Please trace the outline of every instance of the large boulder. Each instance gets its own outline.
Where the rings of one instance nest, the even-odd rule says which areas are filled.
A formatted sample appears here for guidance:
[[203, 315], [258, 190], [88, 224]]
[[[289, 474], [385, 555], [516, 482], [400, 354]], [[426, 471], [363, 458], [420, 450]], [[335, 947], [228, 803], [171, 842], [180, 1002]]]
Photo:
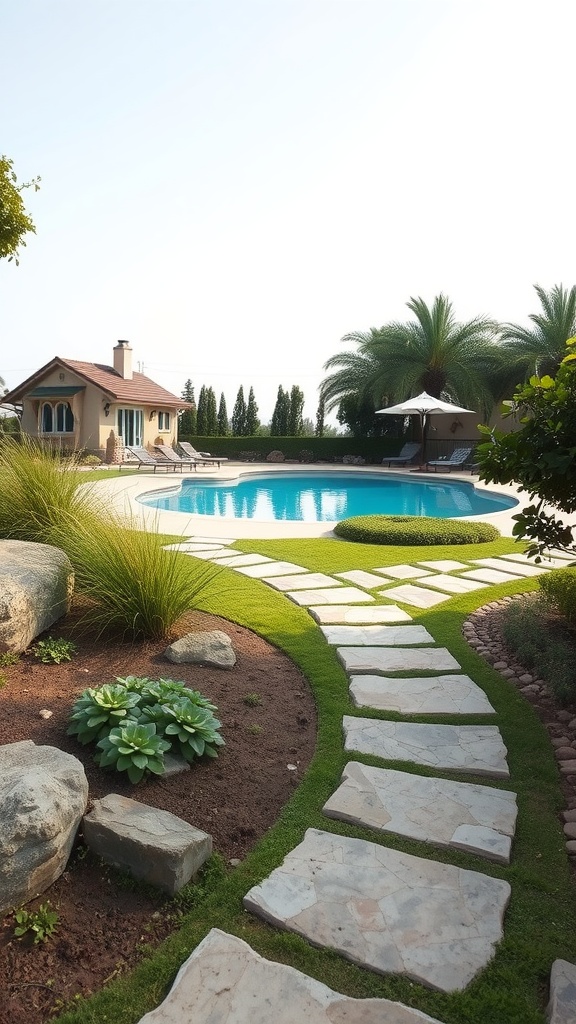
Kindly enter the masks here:
[[86, 809], [88, 798], [88, 784], [83, 766], [77, 758], [52, 746], [39, 746], [29, 740], [0, 746], [0, 913], [29, 901], [49, 887], [65, 869], [79, 824]]
[[27, 648], [33, 639], [68, 612], [73, 589], [74, 578], [71, 563], [64, 552], [50, 545], [12, 540], [0, 540], [0, 651], [21, 652]]

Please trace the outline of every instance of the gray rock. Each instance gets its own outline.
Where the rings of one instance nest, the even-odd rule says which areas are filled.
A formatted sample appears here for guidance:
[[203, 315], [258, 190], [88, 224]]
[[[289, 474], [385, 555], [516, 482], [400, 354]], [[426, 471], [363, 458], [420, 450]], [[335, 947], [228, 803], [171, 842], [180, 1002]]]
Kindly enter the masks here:
[[550, 1024], [573, 1024], [576, 1019], [576, 966], [564, 960], [554, 960], [551, 970], [550, 983], [550, 998], [547, 1010], [547, 1018]]
[[28, 740], [0, 746], [0, 881], [0, 912], [25, 903], [44, 891], [61, 875], [66, 866], [78, 827], [88, 801], [88, 785], [83, 766], [77, 758], [52, 746], [39, 746]]
[[96, 800], [92, 811], [84, 819], [83, 825], [86, 844], [107, 862], [172, 895], [177, 892], [192, 879], [212, 852], [212, 837], [172, 814], [116, 794], [110, 794], [100, 800]]
[[236, 657], [229, 636], [220, 630], [209, 631], [187, 634], [167, 647], [164, 653], [167, 659], [175, 664], [190, 663], [207, 665], [224, 669], [232, 669], [236, 663]]
[[32, 640], [68, 612], [73, 589], [74, 576], [70, 561], [63, 551], [50, 545], [11, 540], [0, 540], [0, 651], [11, 651], [20, 653], [28, 647]]

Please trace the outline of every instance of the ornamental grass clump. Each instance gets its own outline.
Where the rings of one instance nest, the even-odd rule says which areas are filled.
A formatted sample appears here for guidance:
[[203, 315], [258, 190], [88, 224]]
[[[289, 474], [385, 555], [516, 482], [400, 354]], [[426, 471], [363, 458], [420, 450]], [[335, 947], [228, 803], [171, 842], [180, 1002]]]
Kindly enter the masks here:
[[42, 543], [60, 543], [63, 523], [71, 519], [80, 522], [93, 516], [99, 506], [89, 484], [79, 488], [82, 476], [76, 471], [79, 461], [75, 455], [64, 458], [59, 451], [23, 435], [18, 440], [8, 435], [0, 435], [0, 537]]
[[68, 520], [66, 533], [61, 542], [75, 569], [76, 589], [91, 602], [85, 619], [101, 633], [107, 631], [119, 633], [133, 640], [163, 639], [180, 616], [197, 605], [199, 599], [221, 571], [215, 566], [183, 556], [177, 552], [164, 550], [157, 534], [150, 531], [132, 528], [134, 524], [110, 515], [103, 517], [95, 515], [89, 520]]
[[219, 732], [222, 723], [212, 713], [218, 709], [207, 697], [179, 682], [168, 679], [151, 680], [147, 678], [129, 676], [125, 678], [117, 677], [116, 683], [85, 690], [73, 705], [68, 734], [76, 737], [83, 744], [95, 743], [96, 749], [94, 758], [99, 767], [125, 771], [134, 785], [150, 772], [159, 775], [165, 771], [164, 754], [170, 750], [190, 762], [201, 756], [217, 757], [217, 748], [225, 743]]

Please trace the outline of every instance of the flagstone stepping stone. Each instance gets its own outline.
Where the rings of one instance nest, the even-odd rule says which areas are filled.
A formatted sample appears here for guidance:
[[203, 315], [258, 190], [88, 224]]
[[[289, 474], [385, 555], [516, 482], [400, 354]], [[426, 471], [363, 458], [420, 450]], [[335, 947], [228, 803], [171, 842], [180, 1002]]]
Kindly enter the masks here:
[[499, 730], [496, 726], [482, 725], [443, 725], [384, 721], [374, 719], [344, 716], [343, 721], [346, 751], [356, 751], [389, 760], [402, 760], [438, 769], [504, 778], [509, 776], [505, 747]]
[[415, 583], [421, 583], [425, 586], [430, 586], [453, 594], [465, 593], [486, 587], [488, 584], [468, 579], [463, 579], [462, 576], [454, 576], [443, 574], [439, 574], [426, 577], [422, 580], [418, 579]]
[[462, 991], [493, 956], [495, 944], [502, 939], [503, 916], [510, 897], [509, 883], [475, 872], [421, 858], [366, 841], [309, 828], [302, 841], [264, 881], [250, 890], [244, 898], [244, 907], [273, 924], [303, 936], [314, 945], [336, 950], [348, 960], [381, 973], [397, 973], [442, 992]]
[[568, 961], [557, 959], [552, 964], [550, 979], [550, 997], [547, 1009], [547, 1019], [550, 1024], [573, 1024], [576, 1019], [576, 966]]
[[[504, 554], [500, 557], [507, 561], [517, 562], [534, 566], [536, 564], [533, 558], [528, 557], [526, 554], [514, 553], [510, 554]], [[543, 557], [542, 561], [538, 563], [540, 567], [548, 568], [548, 569], [565, 567], [565, 560], [557, 557]]]
[[241, 567], [238, 571], [245, 575], [255, 578], [270, 577], [278, 575], [279, 576], [298, 573], [307, 571], [304, 567], [288, 562], [271, 560], [266, 564]]
[[335, 588], [316, 589], [288, 592], [286, 596], [299, 605], [304, 606], [323, 604], [333, 604], [337, 605], [343, 602], [350, 604], [354, 603], [356, 604], [374, 601], [374, 597], [361, 590], [351, 587], [346, 587], [343, 586]]
[[216, 565], [221, 558], [229, 558], [232, 553], [230, 550], [223, 547], [219, 550], [211, 549], [200, 551], [186, 551], [185, 554], [204, 560], [214, 562]]
[[265, 556], [254, 554], [240, 554], [224, 558], [220, 556], [217, 561], [217, 564], [232, 568], [236, 568], [242, 566], [247, 566], [259, 564], [262, 564], [269, 561]]
[[335, 573], [335, 576], [346, 581], [358, 586], [372, 589], [381, 586], [383, 582], [382, 577], [363, 570], [353, 570], [340, 573]]
[[298, 1021], [310, 1024], [441, 1024], [441, 1022], [419, 1011], [383, 998], [353, 998], [341, 994], [290, 966], [264, 959], [243, 940], [213, 928], [182, 965], [169, 993], [159, 1007], [142, 1017], [139, 1024], [260, 1024], [274, 1019], [275, 1024], [293, 1024]]
[[[219, 551], [215, 552], [213, 556], [212, 556], [214, 560], [224, 560], [233, 557], [240, 557], [244, 553], [237, 549], [233, 549], [222, 547]], [[257, 557], [262, 561], [272, 561], [264, 556], [258, 555]]]
[[463, 569], [469, 568], [469, 565], [455, 560], [443, 559], [442, 560], [426, 561], [417, 562], [426, 568], [439, 573], [446, 573]]
[[548, 556], [570, 561], [576, 561], [576, 551], [571, 553], [563, 551], [558, 549], [553, 548], [549, 549]]
[[507, 562], [499, 558], [484, 558], [480, 559], [473, 559], [472, 564], [490, 568], [509, 573], [513, 573], [525, 577], [533, 577], [544, 574], [549, 570], [533, 565], [525, 565], [518, 563], [514, 563]]
[[421, 670], [426, 671], [442, 671], [459, 670], [461, 666], [446, 648], [413, 648], [353, 647], [337, 647], [337, 655], [344, 668], [350, 673], [359, 672], [366, 673], [377, 672]]
[[337, 605], [335, 606], [326, 606], [312, 607], [308, 609], [313, 618], [319, 623], [328, 624], [344, 623], [349, 624], [373, 624], [393, 622], [407, 622], [413, 619], [408, 613], [394, 605], [382, 605], [366, 607], [349, 607], [345, 605]]
[[390, 677], [364, 674], [350, 677], [350, 693], [354, 704], [359, 707], [371, 707], [375, 709], [396, 711], [402, 714], [494, 714], [494, 710], [483, 690], [467, 675], [443, 675], [407, 678]]
[[330, 587], [342, 587], [340, 582], [325, 574], [321, 573], [304, 572], [300, 575], [291, 575], [268, 577], [266, 576], [262, 577], [263, 581], [278, 590], [284, 592], [288, 591], [305, 590]]
[[425, 590], [421, 587], [416, 586], [412, 584], [406, 584], [383, 591], [378, 591], [379, 595], [417, 607], [428, 608], [450, 599], [450, 595], [429, 590]]
[[170, 551], [189, 552], [204, 551], [224, 551], [226, 550], [223, 545], [218, 542], [182, 542], [164, 546], [163, 545], [163, 550]]
[[323, 813], [330, 817], [423, 841], [442, 847], [462, 850], [508, 865], [517, 815], [516, 794], [491, 787], [427, 777], [386, 769], [376, 768], [352, 761], [345, 766], [340, 786], [323, 807]]
[[229, 545], [234, 543], [239, 538], [233, 538], [197, 536], [191, 536], [185, 539], [191, 542], [198, 542], [217, 543], [223, 545]]
[[462, 574], [462, 577], [477, 580], [491, 584], [505, 583], [521, 579], [519, 575], [500, 570], [488, 568], [479, 568]]
[[380, 568], [375, 568], [373, 571], [392, 578], [395, 579], [409, 579], [426, 575], [421, 569], [407, 564], [401, 564], [394, 566], [388, 566]]
[[434, 637], [421, 625], [328, 625], [321, 626], [321, 630], [329, 644], [359, 646], [393, 646], [403, 644], [413, 644], [434, 643]]

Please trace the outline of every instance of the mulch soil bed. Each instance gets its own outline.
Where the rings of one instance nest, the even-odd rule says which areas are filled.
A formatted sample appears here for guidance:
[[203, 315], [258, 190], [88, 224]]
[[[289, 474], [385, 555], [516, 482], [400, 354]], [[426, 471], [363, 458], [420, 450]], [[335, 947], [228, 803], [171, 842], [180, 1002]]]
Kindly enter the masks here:
[[[176, 637], [191, 631], [221, 629], [230, 636], [238, 661], [232, 670], [169, 663], [162, 655], [167, 642], [132, 645], [76, 632], [79, 609], [50, 630], [53, 636], [72, 638], [78, 647], [73, 660], [59, 665], [41, 663], [29, 652], [15, 665], [0, 670], [5, 682], [0, 691], [0, 744], [29, 739], [67, 751], [83, 762], [89, 784], [90, 802], [113, 791], [173, 813], [213, 836], [214, 850], [228, 862], [243, 859], [275, 821], [313, 755], [316, 732], [316, 708], [307, 681], [291, 660], [257, 635], [223, 619], [194, 611], [179, 622]], [[14, 937], [14, 916], [6, 915], [0, 929], [0, 1024], [43, 1024], [77, 996], [97, 991], [109, 980], [132, 968], [143, 954], [142, 945], [155, 946], [178, 925], [174, 902], [146, 886], [131, 882], [86, 850], [80, 834], [66, 871], [49, 890], [26, 906], [31, 911], [48, 900], [60, 916], [57, 931], [45, 944]], [[181, 680], [210, 698], [217, 707], [225, 744], [216, 760], [205, 758], [192, 765], [191, 770], [167, 779], [152, 776], [133, 787], [123, 773], [104, 772], [92, 762], [92, 750], [66, 735], [71, 705], [83, 690], [129, 675]], [[48, 719], [39, 714], [45, 710], [53, 712]], [[256, 694], [259, 702], [245, 700]]]

